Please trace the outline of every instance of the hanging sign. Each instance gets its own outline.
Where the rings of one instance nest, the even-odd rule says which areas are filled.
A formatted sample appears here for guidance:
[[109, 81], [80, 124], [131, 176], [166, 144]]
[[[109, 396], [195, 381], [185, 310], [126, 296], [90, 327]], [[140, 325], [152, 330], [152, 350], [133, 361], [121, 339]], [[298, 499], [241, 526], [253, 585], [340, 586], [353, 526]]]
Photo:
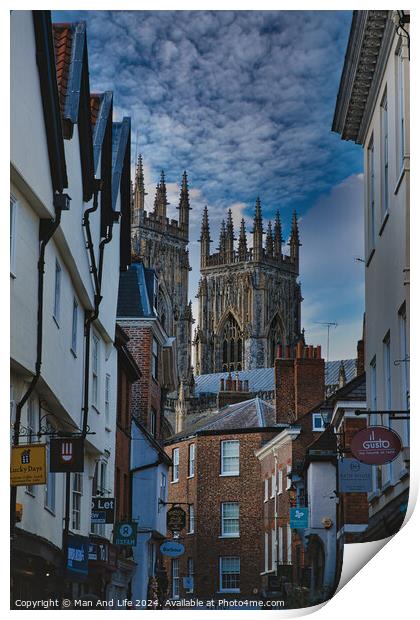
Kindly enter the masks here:
[[115, 498], [107, 497], [99, 496], [101, 497], [92, 497], [91, 512], [91, 524], [114, 524]]
[[60, 473], [61, 472], [67, 472], [80, 473], [84, 472], [84, 441], [82, 437], [71, 437], [69, 438], [52, 438], [50, 441], [50, 472]]
[[114, 544], [118, 545], [127, 546], [137, 546], [137, 522], [129, 521], [125, 521], [123, 522], [116, 522], [114, 529]]
[[372, 467], [353, 458], [344, 458], [339, 461], [339, 491], [342, 493], [351, 493], [370, 492], [372, 489]]
[[66, 565], [68, 572], [80, 575], [88, 575], [89, 543], [89, 539], [86, 537], [70, 534], [68, 535], [67, 550], [67, 561]]
[[179, 557], [184, 554], [185, 548], [183, 544], [179, 542], [172, 540], [167, 540], [160, 546], [160, 550], [162, 554], [170, 557], [175, 558]]
[[186, 527], [186, 513], [180, 506], [176, 506], [168, 510], [167, 515], [167, 529], [173, 532], [180, 531]]
[[42, 484], [46, 484], [46, 444], [27, 444], [27, 445], [12, 446], [11, 463], [11, 486], [29, 486]]
[[294, 508], [290, 508], [290, 528], [299, 529], [308, 528], [308, 507], [296, 507]]
[[374, 465], [382, 465], [393, 461], [401, 451], [402, 445], [399, 435], [394, 431], [388, 428], [381, 426], [372, 426], [359, 431], [353, 438], [350, 445], [351, 452], [356, 459], [363, 463]]

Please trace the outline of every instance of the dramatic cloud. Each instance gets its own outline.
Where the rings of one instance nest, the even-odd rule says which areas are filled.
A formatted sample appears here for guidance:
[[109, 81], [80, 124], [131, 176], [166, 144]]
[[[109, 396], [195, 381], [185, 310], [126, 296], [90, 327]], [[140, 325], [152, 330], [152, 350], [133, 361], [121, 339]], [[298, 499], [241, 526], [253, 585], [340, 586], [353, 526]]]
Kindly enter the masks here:
[[[56, 21], [85, 19], [87, 23], [91, 88], [96, 91], [113, 89], [116, 115], [132, 118], [133, 158], [141, 151], [145, 162], [148, 191], [146, 206], [152, 208], [156, 183], [163, 167], [169, 184], [170, 216], [175, 218], [182, 172], [188, 170], [192, 205], [191, 260], [193, 267], [190, 296], [194, 298], [197, 283], [198, 239], [202, 208], [208, 203], [213, 238], [217, 245], [218, 229], [228, 207], [232, 207], [236, 227], [243, 215], [249, 227], [257, 194], [261, 197], [265, 220], [272, 218], [279, 207], [286, 236], [289, 230], [292, 211], [296, 208], [301, 219], [303, 248], [311, 244], [316, 226], [316, 209], [322, 208], [322, 197], [346, 179], [362, 171], [361, 149], [331, 133], [331, 124], [351, 19], [351, 11], [71, 11], [53, 13]], [[333, 289], [318, 275], [305, 258], [302, 267], [305, 304], [311, 290], [311, 313], [305, 316], [312, 322], [333, 314], [324, 307], [316, 313], [317, 304], [326, 304], [325, 294]], [[333, 242], [343, 223], [338, 215], [325, 222], [330, 232], [330, 255], [324, 247], [311, 246], [314, 252], [331, 257], [343, 247]], [[344, 277], [335, 296], [343, 300], [342, 309], [336, 308], [337, 322], [341, 321], [346, 290], [351, 295]], [[355, 211], [336, 208], [346, 223], [353, 217], [358, 221]], [[341, 257], [324, 262], [323, 269], [342, 264]], [[348, 340], [348, 355], [352, 354], [355, 345]], [[360, 271], [359, 288], [363, 277], [360, 265], [351, 265]], [[359, 200], [359, 191], [352, 185], [348, 192], [355, 191]], [[315, 281], [321, 295], [316, 297]]]

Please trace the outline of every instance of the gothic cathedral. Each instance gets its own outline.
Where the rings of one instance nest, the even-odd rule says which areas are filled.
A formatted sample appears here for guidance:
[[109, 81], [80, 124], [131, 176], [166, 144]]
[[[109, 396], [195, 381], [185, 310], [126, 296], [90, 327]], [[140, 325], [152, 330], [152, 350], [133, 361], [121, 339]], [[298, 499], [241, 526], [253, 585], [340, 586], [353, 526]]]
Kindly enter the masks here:
[[157, 310], [160, 321], [168, 336], [176, 338], [178, 371], [180, 380], [188, 385], [192, 385], [191, 346], [192, 311], [188, 296], [188, 278], [190, 269], [188, 252], [189, 230], [189, 213], [190, 209], [187, 176], [185, 171], [183, 175], [179, 204], [179, 221], [167, 218], [167, 195], [165, 179], [163, 171], [156, 189], [153, 212], [145, 212], [145, 190], [142, 157], [138, 157], [133, 196], [131, 233], [132, 237], [132, 252], [133, 260], [139, 260], [148, 268], [153, 268], [156, 272], [158, 279]]
[[[216, 253], [211, 253], [210, 248], [211, 243], [207, 207], [204, 211], [201, 230], [201, 277], [198, 290], [199, 310], [198, 325], [194, 336], [195, 356], [195, 374], [204, 374], [227, 371], [245, 370], [273, 366], [278, 345], [293, 345], [304, 336], [301, 332], [300, 306], [302, 301], [300, 285], [297, 281], [299, 274], [299, 235], [296, 212], [293, 216], [290, 240], [290, 255], [283, 254], [280, 216], [277, 211], [273, 229], [270, 221], [264, 234], [260, 199], [257, 199], [253, 227], [253, 247], [248, 249], [245, 222], [242, 218], [237, 247], [236, 248], [231, 210], [226, 221], [221, 224], [219, 247]], [[265, 245], [262, 239], [266, 233]]]

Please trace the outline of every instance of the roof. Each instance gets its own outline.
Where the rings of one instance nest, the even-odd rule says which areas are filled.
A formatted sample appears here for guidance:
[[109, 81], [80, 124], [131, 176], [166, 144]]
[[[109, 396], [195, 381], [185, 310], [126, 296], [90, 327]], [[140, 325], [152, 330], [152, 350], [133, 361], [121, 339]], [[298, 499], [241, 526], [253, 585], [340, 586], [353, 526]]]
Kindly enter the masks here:
[[[249, 391], [253, 393], [269, 392], [275, 390], [275, 385], [274, 368], [260, 368], [246, 371], [240, 371], [237, 373], [240, 380], [248, 380], [249, 384]], [[325, 362], [326, 372], [325, 385], [339, 385], [339, 371], [341, 363], [343, 362], [346, 374], [346, 380], [350, 381], [355, 377], [356, 373], [357, 359], [344, 360]], [[223, 373], [203, 374], [195, 377], [195, 394], [208, 393], [218, 393], [220, 388], [220, 378], [226, 379], [229, 375], [228, 371]], [[233, 374], [235, 379], [236, 373]]]
[[131, 119], [128, 117], [124, 117], [121, 123], [113, 123], [112, 130], [112, 205], [114, 209], [116, 204], [124, 163], [127, 148], [131, 147], [129, 139], [131, 128]]
[[112, 113], [113, 94], [111, 90], [106, 92], [93, 94], [90, 95], [90, 102], [91, 120], [93, 131], [94, 170], [96, 171], [99, 161], [99, 157], [102, 145], [105, 135], [106, 128], [110, 113]]
[[201, 433], [208, 433], [220, 431], [235, 431], [249, 429], [260, 429], [277, 427], [280, 428], [287, 427], [287, 424], [276, 424], [276, 413], [274, 405], [257, 397], [242, 402], [226, 406], [219, 410], [213, 411], [202, 411], [191, 413], [186, 416], [186, 428], [181, 432], [171, 436], [170, 441], [172, 443], [176, 440], [192, 434]]
[[57, 80], [61, 111], [64, 114], [68, 83], [68, 77], [71, 58], [71, 54], [73, 38], [73, 31], [72, 24], [53, 24], [53, 34], [55, 53]]
[[120, 273], [119, 290], [118, 294], [117, 315], [118, 318], [155, 318], [156, 316], [153, 307], [153, 287], [154, 271], [151, 269], [146, 269], [142, 263], [132, 263], [126, 271]]

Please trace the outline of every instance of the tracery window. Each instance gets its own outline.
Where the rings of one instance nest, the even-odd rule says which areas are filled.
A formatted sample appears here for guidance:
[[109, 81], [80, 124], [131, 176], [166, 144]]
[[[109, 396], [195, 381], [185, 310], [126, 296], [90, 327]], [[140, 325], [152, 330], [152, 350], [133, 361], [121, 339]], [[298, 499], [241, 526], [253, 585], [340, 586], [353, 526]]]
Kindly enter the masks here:
[[238, 324], [232, 315], [230, 315], [226, 321], [222, 334], [222, 365], [223, 371], [240, 371], [242, 368], [242, 335]]
[[268, 338], [268, 362], [269, 366], [274, 366], [274, 362], [277, 356], [277, 351], [278, 345], [283, 343], [283, 331], [280, 319], [278, 315], [276, 315], [272, 322]]

